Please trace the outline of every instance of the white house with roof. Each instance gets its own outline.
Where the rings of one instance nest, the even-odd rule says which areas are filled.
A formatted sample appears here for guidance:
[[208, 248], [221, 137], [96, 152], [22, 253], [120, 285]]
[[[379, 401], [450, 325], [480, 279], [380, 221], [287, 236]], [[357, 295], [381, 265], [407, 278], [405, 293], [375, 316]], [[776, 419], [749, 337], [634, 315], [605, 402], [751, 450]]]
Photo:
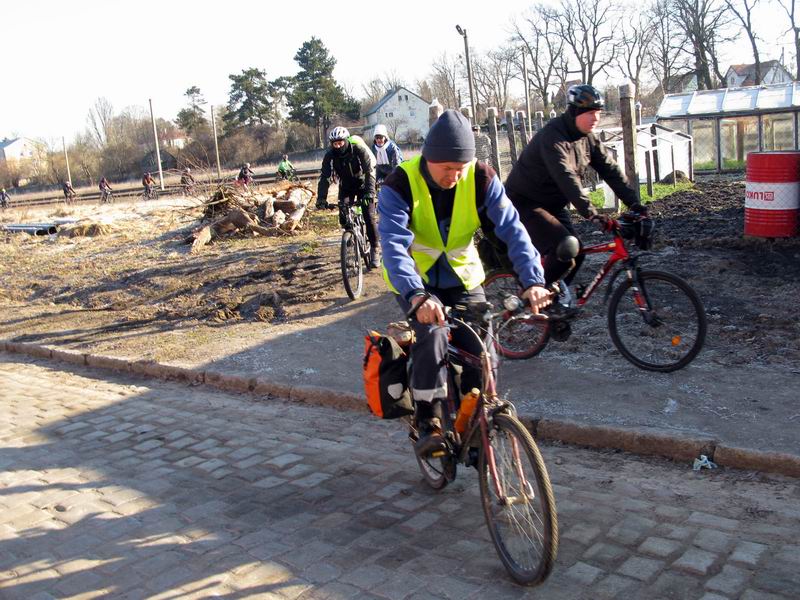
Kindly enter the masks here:
[[413, 92], [404, 87], [398, 87], [389, 92], [368, 110], [364, 115], [365, 121], [364, 133], [366, 139], [371, 139], [375, 125], [384, 124], [388, 129], [391, 137], [400, 142], [417, 141], [426, 136], [429, 128], [428, 121], [428, 111], [429, 103]]
[[33, 159], [36, 155], [36, 151], [37, 143], [27, 138], [21, 137], [10, 139], [6, 138], [0, 142], [0, 161], [18, 160], [27, 159]]
[[[731, 65], [725, 75], [725, 83], [728, 88], [736, 88], [756, 85], [755, 74], [755, 63], [743, 64]], [[765, 85], [783, 83], [787, 83], [793, 81], [793, 77], [778, 60], [771, 60], [760, 63], [760, 71], [761, 79], [760, 84]]]

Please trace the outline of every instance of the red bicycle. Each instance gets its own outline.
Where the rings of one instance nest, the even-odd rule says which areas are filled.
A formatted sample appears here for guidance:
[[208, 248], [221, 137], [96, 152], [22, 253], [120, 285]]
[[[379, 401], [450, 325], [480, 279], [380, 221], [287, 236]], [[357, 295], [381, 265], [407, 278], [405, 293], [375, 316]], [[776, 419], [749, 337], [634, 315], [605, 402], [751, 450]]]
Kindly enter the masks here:
[[[609, 253], [609, 257], [589, 284], [576, 287], [574, 300], [571, 291], [563, 282], [559, 282], [559, 290], [554, 292], [554, 310], [524, 319], [507, 319], [496, 331], [496, 348], [501, 355], [511, 359], [528, 359], [542, 351], [551, 337], [559, 342], [569, 337], [570, 325], [608, 274], [613, 273], [603, 300], [608, 302], [608, 326], [611, 339], [615, 346], [626, 359], [641, 369], [660, 372], [675, 371], [689, 364], [701, 350], [707, 331], [707, 321], [703, 304], [695, 291], [685, 280], [670, 272], [640, 269], [637, 262], [642, 253], [628, 247], [629, 243], [645, 251], [651, 244], [652, 221], [634, 213], [624, 213], [619, 220], [612, 220], [609, 227], [614, 240], [583, 247], [580, 254]], [[487, 300], [499, 306], [507, 295], [520, 295], [520, 286], [513, 273], [499, 272], [489, 276], [484, 283]], [[620, 284], [614, 285], [620, 275], [624, 275]]]

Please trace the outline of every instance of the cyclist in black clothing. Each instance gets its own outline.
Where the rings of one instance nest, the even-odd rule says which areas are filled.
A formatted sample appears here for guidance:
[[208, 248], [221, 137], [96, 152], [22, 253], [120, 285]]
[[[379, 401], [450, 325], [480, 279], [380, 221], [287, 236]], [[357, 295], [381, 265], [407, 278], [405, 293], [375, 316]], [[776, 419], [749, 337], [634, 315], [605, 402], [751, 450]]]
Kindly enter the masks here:
[[[329, 133], [330, 148], [323, 158], [320, 178], [318, 184], [316, 208], [329, 208], [327, 198], [331, 177], [335, 172], [339, 182], [338, 199], [341, 207], [342, 199], [349, 198], [354, 201], [358, 200], [364, 210], [367, 235], [371, 245], [370, 265], [375, 268], [379, 266], [377, 251], [379, 240], [376, 224], [375, 195], [375, 160], [366, 144], [358, 138], [352, 138], [345, 127], [336, 127]], [[344, 226], [343, 214], [340, 209], [340, 224]]]
[[[512, 169], [505, 184], [506, 190], [534, 244], [544, 257], [544, 269], [546, 284], [556, 282], [571, 270], [565, 280], [568, 284], [577, 272], [583, 258], [578, 252], [580, 247], [567, 205], [572, 204], [582, 216], [604, 228], [608, 227], [609, 219], [596, 211], [581, 183], [581, 177], [590, 165], [631, 210], [646, 214], [646, 210], [639, 202], [637, 193], [629, 184], [626, 177], [605, 147], [592, 132], [599, 122], [604, 102], [600, 92], [590, 85], [578, 85], [569, 87], [567, 111], [551, 120], [527, 145]], [[564, 261], [566, 249], [573, 256], [572, 260]]]
[[246, 185], [248, 185], [251, 183], [254, 176], [254, 172], [250, 168], [250, 163], [245, 163], [241, 168], [236, 179]]

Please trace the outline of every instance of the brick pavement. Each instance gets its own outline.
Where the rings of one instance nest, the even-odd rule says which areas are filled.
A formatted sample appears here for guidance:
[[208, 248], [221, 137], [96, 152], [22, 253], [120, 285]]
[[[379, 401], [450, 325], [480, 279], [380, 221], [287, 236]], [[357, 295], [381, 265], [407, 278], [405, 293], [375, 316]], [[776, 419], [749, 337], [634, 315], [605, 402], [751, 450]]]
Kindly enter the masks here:
[[401, 427], [363, 415], [139, 378], [0, 353], [0, 598], [254, 598], [299, 599], [598, 598], [762, 599], [796, 597], [800, 584], [800, 489], [796, 480], [741, 471], [692, 472], [687, 466], [622, 454], [553, 446], [543, 448], [555, 487], [562, 541], [554, 573], [543, 587], [526, 590], [509, 582], [483, 526], [475, 473], [463, 470], [456, 482], [439, 494], [423, 486]]

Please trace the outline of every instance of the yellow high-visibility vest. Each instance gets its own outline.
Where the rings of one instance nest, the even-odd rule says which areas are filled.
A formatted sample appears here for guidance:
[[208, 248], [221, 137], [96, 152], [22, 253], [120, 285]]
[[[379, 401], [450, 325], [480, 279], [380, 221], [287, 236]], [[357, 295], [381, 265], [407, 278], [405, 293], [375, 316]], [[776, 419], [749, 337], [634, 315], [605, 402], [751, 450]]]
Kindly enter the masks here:
[[[407, 173], [412, 195], [412, 209], [409, 229], [415, 236], [409, 250], [423, 281], [428, 282], [427, 272], [437, 261], [442, 253], [446, 254], [448, 262], [468, 291], [481, 285], [485, 278], [483, 267], [473, 240], [474, 235], [480, 225], [476, 202], [475, 168], [476, 160], [472, 161], [465, 176], [456, 183], [453, 209], [447, 243], [443, 242], [429, 189], [420, 170], [421, 155], [398, 165]], [[384, 278], [391, 291], [398, 293], [389, 280], [388, 273], [384, 267]]]

